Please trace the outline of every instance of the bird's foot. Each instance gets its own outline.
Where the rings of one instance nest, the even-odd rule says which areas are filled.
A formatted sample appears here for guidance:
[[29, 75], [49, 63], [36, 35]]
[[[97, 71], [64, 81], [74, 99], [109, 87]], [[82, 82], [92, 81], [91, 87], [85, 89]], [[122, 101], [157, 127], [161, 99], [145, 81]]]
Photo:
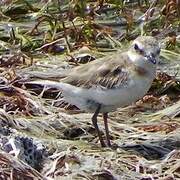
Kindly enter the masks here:
[[100, 140], [101, 147], [107, 147], [107, 146], [103, 140]]
[[119, 148], [119, 145], [115, 143], [113, 143], [110, 148], [113, 150], [117, 150], [115, 149]]
[[112, 143], [109, 141], [108, 140], [104, 147], [107, 147], [113, 149], [111, 150], [115, 150], [120, 147], [117, 145], [118, 144]]
[[106, 141], [106, 144], [104, 141], [100, 141], [101, 147], [104, 148], [111, 148], [112, 150], [116, 150], [116, 149], [120, 147], [116, 144], [114, 143], [109, 142], [111, 141]]

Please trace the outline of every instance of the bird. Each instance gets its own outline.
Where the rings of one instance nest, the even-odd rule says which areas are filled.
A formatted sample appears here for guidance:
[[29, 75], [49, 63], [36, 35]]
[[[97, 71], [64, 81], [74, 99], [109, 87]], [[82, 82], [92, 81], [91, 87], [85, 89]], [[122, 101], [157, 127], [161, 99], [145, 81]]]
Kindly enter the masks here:
[[[98, 59], [71, 69], [69, 72], [66, 72], [63, 78], [58, 82], [50, 81], [30, 81], [29, 84], [40, 84], [44, 86], [52, 88], [56, 88], [62, 92], [63, 99], [67, 102], [78, 107], [80, 109], [87, 112], [93, 113], [92, 119], [92, 123], [94, 127], [99, 138], [100, 143], [102, 147], [112, 147], [112, 144], [110, 138], [108, 123], [108, 113], [117, 110], [117, 108], [120, 108], [128, 106], [140, 99], [145, 95], [150, 88], [156, 74], [156, 68], [159, 61], [160, 50], [160, 46], [158, 42], [155, 37], [149, 36], [139, 36], [133, 41], [128, 49], [124, 51], [118, 51], [110, 56], [103, 57]], [[103, 137], [98, 125], [97, 120], [99, 113], [102, 113], [104, 123], [105, 131], [105, 135], [106, 141], [104, 141]]]

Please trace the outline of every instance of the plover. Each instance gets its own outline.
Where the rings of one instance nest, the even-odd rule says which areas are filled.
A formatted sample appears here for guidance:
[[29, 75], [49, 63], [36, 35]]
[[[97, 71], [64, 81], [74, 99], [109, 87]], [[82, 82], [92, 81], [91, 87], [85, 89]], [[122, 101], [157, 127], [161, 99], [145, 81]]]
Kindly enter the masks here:
[[[96, 130], [102, 147], [108, 146], [111, 147], [108, 125], [108, 113], [115, 110], [120, 107], [124, 107], [129, 105], [143, 97], [149, 89], [155, 76], [156, 72], [156, 68], [160, 52], [160, 47], [158, 41], [154, 38], [150, 36], [142, 36], [135, 39], [132, 44], [130, 48], [124, 52], [116, 52], [114, 55], [99, 59], [96, 60], [72, 69], [66, 75], [60, 82], [45, 81], [37, 82], [29, 82], [32, 84], [40, 84], [51, 88], [55, 88], [59, 89], [62, 93], [64, 100], [69, 103], [76, 106], [80, 109], [85, 111], [94, 113], [92, 117], [92, 123]], [[102, 113], [105, 128], [106, 140], [106, 144], [104, 141], [99, 129], [97, 122], [97, 117], [99, 113]]]

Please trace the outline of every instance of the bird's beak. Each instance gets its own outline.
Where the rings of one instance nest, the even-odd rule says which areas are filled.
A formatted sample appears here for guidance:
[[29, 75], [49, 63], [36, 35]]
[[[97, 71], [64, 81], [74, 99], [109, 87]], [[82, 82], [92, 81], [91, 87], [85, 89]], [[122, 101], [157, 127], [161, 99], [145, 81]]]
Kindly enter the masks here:
[[157, 62], [156, 57], [152, 54], [151, 53], [145, 56], [146, 57], [148, 61], [152, 62], [154, 64], [158, 63]]

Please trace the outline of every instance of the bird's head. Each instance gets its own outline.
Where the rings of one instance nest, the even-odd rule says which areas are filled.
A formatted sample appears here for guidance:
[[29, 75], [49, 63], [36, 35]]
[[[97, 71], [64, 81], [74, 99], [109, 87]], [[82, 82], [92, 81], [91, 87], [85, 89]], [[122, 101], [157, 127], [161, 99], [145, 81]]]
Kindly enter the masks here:
[[129, 51], [132, 57], [132, 61], [134, 56], [134, 61], [139, 61], [140, 58], [141, 60], [146, 62], [138, 62], [143, 64], [150, 63], [152, 65], [156, 65], [158, 62], [160, 51], [160, 47], [158, 42], [154, 37], [150, 36], [140, 36], [133, 41], [132, 46]]

